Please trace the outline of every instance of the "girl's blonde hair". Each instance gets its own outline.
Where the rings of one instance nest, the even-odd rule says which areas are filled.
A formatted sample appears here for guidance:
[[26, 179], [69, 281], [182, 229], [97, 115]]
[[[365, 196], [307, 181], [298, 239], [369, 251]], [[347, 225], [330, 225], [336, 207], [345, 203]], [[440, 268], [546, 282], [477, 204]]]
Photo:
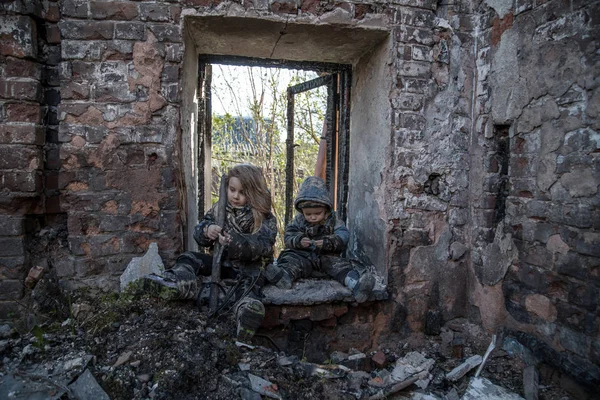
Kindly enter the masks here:
[[233, 177], [239, 179], [246, 196], [247, 204], [251, 209], [254, 217], [254, 232], [259, 229], [266, 215], [271, 212], [272, 204], [271, 195], [262, 172], [258, 167], [250, 164], [238, 164], [229, 170], [226, 178], [227, 186], [229, 183], [229, 179]]

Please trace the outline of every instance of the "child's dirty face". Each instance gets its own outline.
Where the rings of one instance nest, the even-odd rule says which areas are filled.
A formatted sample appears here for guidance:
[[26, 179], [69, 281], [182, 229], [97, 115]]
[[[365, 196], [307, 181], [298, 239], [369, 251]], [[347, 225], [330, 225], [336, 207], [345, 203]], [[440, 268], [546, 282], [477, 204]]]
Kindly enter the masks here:
[[316, 224], [322, 222], [326, 218], [327, 214], [327, 207], [307, 207], [302, 209], [302, 213], [307, 221], [312, 224]]
[[230, 204], [234, 207], [242, 207], [246, 204], [247, 200], [246, 195], [242, 187], [241, 181], [236, 177], [231, 177], [229, 180], [227, 190], [227, 199]]

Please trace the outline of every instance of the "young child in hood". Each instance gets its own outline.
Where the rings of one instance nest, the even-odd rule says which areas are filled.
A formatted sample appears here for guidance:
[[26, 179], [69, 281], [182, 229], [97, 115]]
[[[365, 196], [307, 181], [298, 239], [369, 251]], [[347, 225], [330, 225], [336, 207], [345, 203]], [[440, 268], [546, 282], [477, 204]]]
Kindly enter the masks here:
[[[264, 306], [261, 301], [264, 279], [261, 272], [273, 259], [273, 248], [277, 233], [276, 220], [271, 211], [271, 197], [261, 170], [253, 165], [241, 164], [232, 168], [226, 176], [227, 195], [226, 218], [224, 226], [217, 225], [215, 217], [218, 204], [217, 201], [194, 229], [194, 239], [200, 247], [208, 248], [211, 252], [217, 240], [225, 247], [222, 258], [221, 277], [242, 280], [242, 284], [236, 292], [233, 302], [233, 309], [236, 316], [238, 338], [247, 340], [252, 337], [264, 318]], [[183, 299], [197, 299], [199, 295], [198, 276], [210, 276], [212, 271], [212, 255], [198, 252], [188, 251], [181, 254], [173, 267], [165, 271], [164, 276], [151, 275], [145, 276], [145, 285], [149, 290], [162, 293], [167, 290], [171, 297]]]
[[289, 289], [296, 280], [313, 276], [329, 276], [351, 289], [356, 300], [360, 303], [366, 301], [372, 292], [375, 282], [375, 276], [367, 268], [357, 261], [341, 257], [341, 253], [345, 250], [349, 239], [349, 232], [344, 223], [337, 217], [324, 181], [320, 177], [310, 176], [303, 182], [294, 203], [295, 208], [298, 212], [293, 221], [286, 227], [284, 239], [286, 248], [278, 258], [276, 267], [271, 266], [271, 282], [284, 289]]

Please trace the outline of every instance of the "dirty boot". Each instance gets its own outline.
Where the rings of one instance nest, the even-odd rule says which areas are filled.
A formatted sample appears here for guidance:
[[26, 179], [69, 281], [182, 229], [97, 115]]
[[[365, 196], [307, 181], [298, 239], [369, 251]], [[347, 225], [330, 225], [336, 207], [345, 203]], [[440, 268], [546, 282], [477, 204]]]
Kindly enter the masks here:
[[344, 282], [347, 287], [352, 290], [355, 300], [359, 303], [365, 302], [368, 299], [372, 292], [375, 284], [375, 278], [373, 274], [369, 272], [363, 272], [362, 274], [356, 270], [351, 270], [347, 275]]
[[275, 260], [275, 262], [271, 263], [266, 266], [264, 271], [264, 275], [267, 281], [272, 284], [276, 284], [281, 278], [283, 273], [283, 270], [277, 265]]
[[179, 291], [176, 281], [171, 277], [165, 277], [154, 274], [150, 274], [142, 277], [143, 285], [143, 290], [152, 296], [161, 298], [167, 300], [172, 300], [180, 298]]
[[242, 342], [248, 342], [252, 338], [264, 319], [265, 311], [264, 305], [259, 300], [248, 297], [245, 297], [238, 305], [236, 311], [237, 333], [237, 339]]
[[281, 272], [281, 277], [275, 284], [278, 288], [283, 289], [290, 289], [292, 288], [293, 280], [291, 276], [286, 270], [282, 269]]

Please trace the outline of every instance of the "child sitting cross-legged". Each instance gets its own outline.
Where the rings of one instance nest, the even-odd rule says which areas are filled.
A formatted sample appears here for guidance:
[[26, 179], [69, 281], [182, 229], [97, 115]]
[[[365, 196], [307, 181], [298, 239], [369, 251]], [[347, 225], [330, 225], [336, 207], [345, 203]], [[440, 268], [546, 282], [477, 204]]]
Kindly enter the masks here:
[[343, 284], [351, 290], [357, 302], [361, 303], [367, 300], [372, 292], [375, 282], [375, 276], [357, 261], [341, 257], [341, 253], [345, 250], [349, 239], [349, 232], [344, 223], [338, 218], [332, 208], [332, 202], [324, 182], [320, 177], [311, 176], [304, 181], [294, 202], [295, 207], [298, 212], [293, 221], [286, 227], [284, 239], [286, 248], [278, 257], [276, 266], [270, 266], [270, 281], [280, 288], [285, 289], [290, 289], [293, 282], [301, 278], [307, 278], [313, 276], [328, 276]]

